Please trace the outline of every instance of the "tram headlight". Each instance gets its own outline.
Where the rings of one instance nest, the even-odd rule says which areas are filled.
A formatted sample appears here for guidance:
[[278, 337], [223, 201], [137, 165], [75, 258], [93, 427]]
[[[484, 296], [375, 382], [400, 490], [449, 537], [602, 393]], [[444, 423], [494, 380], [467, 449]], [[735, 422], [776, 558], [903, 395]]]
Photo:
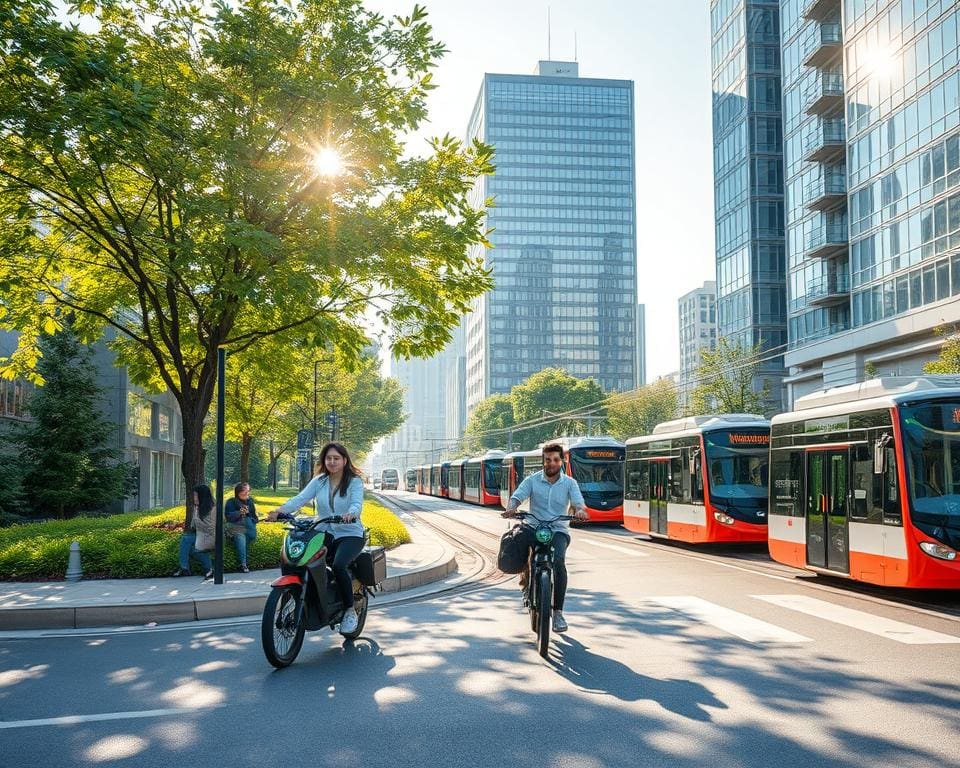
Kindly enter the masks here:
[[724, 513], [719, 511], [714, 511], [713, 515], [715, 519], [722, 524], [729, 525], [733, 525], [735, 521], [734, 518]]
[[939, 543], [923, 541], [919, 543], [920, 548], [927, 554], [935, 558], [949, 561], [953, 561], [957, 559], [957, 551], [945, 545]]

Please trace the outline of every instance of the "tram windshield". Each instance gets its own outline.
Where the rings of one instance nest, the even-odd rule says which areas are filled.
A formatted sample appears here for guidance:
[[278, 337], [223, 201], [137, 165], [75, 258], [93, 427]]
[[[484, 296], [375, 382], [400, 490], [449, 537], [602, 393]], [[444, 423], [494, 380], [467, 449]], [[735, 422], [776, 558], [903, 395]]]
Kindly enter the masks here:
[[[597, 449], [585, 449], [581, 451], [570, 451], [570, 460], [573, 476], [584, 495], [601, 494], [608, 496], [623, 495], [623, 485], [624, 449], [606, 448], [601, 451]], [[590, 456], [602, 452], [604, 456]]]
[[484, 484], [487, 491], [493, 493], [497, 492], [500, 487], [502, 472], [502, 464], [498, 461], [484, 461], [483, 465], [484, 469]]
[[929, 402], [900, 408], [903, 430], [905, 459], [914, 522], [960, 528], [960, 403]]
[[741, 430], [711, 431], [704, 434], [708, 475], [708, 484], [712, 502], [761, 509], [767, 508], [768, 488], [769, 433], [765, 430]]

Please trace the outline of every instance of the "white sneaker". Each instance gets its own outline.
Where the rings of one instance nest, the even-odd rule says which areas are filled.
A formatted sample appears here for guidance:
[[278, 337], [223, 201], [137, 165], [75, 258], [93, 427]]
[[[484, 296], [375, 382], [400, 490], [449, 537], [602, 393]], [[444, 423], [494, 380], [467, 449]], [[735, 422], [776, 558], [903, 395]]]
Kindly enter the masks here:
[[552, 630], [558, 633], [562, 633], [568, 631], [568, 625], [563, 616], [562, 611], [554, 610], [552, 617]]
[[345, 634], [350, 634], [356, 631], [358, 626], [358, 619], [354, 609], [350, 608], [345, 612], [340, 625], [340, 633]]

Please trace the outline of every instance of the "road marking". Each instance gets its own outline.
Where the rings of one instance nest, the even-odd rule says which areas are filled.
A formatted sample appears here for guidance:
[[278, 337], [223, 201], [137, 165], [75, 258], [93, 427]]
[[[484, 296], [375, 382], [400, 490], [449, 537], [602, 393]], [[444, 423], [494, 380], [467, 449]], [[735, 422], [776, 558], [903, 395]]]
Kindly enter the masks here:
[[59, 717], [28, 720], [10, 721], [0, 721], [0, 730], [35, 727], [73, 725], [94, 722], [173, 716], [182, 716], [196, 713], [196, 709], [186, 708], [154, 709], [153, 710], [63, 716]]
[[590, 539], [578, 537], [577, 544], [585, 543], [594, 546], [612, 550], [629, 555], [637, 557], [649, 557], [648, 553], [629, 548], [595, 541]]
[[752, 595], [756, 599], [832, 622], [857, 629], [904, 644], [960, 644], [960, 637], [952, 636], [857, 610], [844, 607], [820, 599], [797, 595]]
[[761, 643], [787, 643], [812, 642], [810, 638], [700, 598], [691, 596], [650, 597], [649, 601], [672, 609], [690, 618], [705, 623], [750, 642]]

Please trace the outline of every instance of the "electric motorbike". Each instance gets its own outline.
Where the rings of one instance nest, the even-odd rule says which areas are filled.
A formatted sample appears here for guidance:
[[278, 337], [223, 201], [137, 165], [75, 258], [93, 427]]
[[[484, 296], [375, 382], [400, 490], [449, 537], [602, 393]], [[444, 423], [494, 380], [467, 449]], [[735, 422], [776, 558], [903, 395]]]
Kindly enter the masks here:
[[548, 655], [552, 608], [554, 548], [553, 543], [556, 533], [549, 525], [555, 520], [575, 520], [575, 516], [563, 516], [549, 520], [543, 520], [530, 513], [517, 511], [513, 514], [514, 518], [522, 520], [529, 518], [537, 522], [533, 532], [535, 544], [532, 549], [529, 560], [530, 567], [528, 580], [524, 593], [524, 604], [529, 610], [532, 630], [536, 633], [538, 652], [545, 659]]
[[[302, 647], [305, 631], [328, 627], [335, 630], [344, 616], [344, 608], [337, 593], [335, 577], [327, 560], [329, 535], [321, 526], [327, 523], [341, 523], [343, 518], [334, 516], [318, 519], [281, 515], [279, 519], [290, 524], [285, 526], [288, 532], [281, 548], [281, 577], [274, 581], [265, 605], [261, 625], [262, 646], [268, 662], [276, 668], [283, 668], [293, 663]], [[349, 567], [353, 576], [354, 609], [357, 615], [357, 628], [352, 633], [340, 633], [348, 640], [356, 639], [364, 629], [369, 600], [386, 576], [386, 562], [383, 547], [366, 547]]]

